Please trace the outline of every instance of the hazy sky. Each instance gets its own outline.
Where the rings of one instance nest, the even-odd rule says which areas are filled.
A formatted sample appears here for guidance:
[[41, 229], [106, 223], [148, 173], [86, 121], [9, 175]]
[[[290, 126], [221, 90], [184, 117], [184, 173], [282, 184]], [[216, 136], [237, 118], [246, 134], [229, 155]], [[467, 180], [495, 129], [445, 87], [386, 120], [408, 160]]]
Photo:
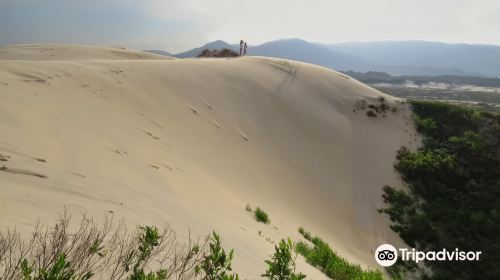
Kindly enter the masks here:
[[348, 41], [402, 40], [426, 40], [452, 42], [500, 44], [500, 0], [279, 0], [63, 0], [0, 0], [0, 45], [41, 42], [122, 45], [141, 49], [146, 48], [164, 49], [175, 52], [188, 49], [218, 38], [233, 43], [245, 38], [251, 45], [277, 39], [296, 37], [311, 41], [329, 43]]

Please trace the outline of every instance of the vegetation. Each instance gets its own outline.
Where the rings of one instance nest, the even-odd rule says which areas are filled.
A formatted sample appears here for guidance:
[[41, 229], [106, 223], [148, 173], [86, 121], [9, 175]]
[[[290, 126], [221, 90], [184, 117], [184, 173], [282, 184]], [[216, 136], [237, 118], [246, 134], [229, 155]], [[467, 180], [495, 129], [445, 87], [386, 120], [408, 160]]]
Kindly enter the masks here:
[[201, 52], [197, 57], [237, 57], [240, 55], [239, 54], [230, 49], [226, 48], [219, 50], [212, 50], [206, 49]]
[[384, 280], [382, 273], [378, 271], [363, 270], [359, 265], [350, 264], [348, 261], [341, 257], [335, 252], [331, 248], [327, 243], [317, 236], [312, 237], [311, 233], [307, 232], [303, 228], [299, 228], [299, 231], [305, 239], [312, 243], [312, 246], [305, 242], [301, 241], [297, 243], [295, 248], [296, 252], [304, 256], [307, 262], [320, 270], [328, 276], [329, 278], [337, 280], [354, 280], [358, 279], [369, 280]]
[[[19, 280], [85, 280], [97, 278], [102, 279], [155, 280], [178, 279], [193, 279], [196, 275], [195, 266], [200, 263], [206, 251], [206, 242], [201, 242], [188, 237], [187, 243], [177, 243], [175, 232], [167, 225], [161, 230], [155, 227], [146, 226], [138, 228], [136, 232], [129, 232], [122, 222], [115, 225], [111, 219], [107, 219], [102, 223], [97, 223], [84, 216], [76, 226], [70, 226], [71, 217], [65, 213], [52, 228], [37, 226], [29, 239], [24, 240], [19, 232], [14, 231], [0, 232], [0, 279]], [[76, 231], [69, 231], [73, 227]], [[153, 271], [153, 267], [158, 269]]]
[[[0, 232], [0, 279], [19, 280], [81, 280], [104, 279], [114, 280], [118, 279], [129, 280], [167, 280], [171, 279], [182, 280], [192, 279], [215, 280], [239, 280], [239, 274], [232, 272], [233, 250], [226, 253], [222, 245], [220, 236], [214, 232], [202, 242], [192, 239], [189, 235], [187, 243], [182, 244], [177, 242], [175, 232], [167, 225], [161, 229], [153, 226], [141, 226], [134, 232], [128, 232], [123, 222], [116, 225], [107, 217], [103, 223], [97, 223], [84, 216], [76, 226], [71, 225], [71, 216], [65, 213], [52, 228], [36, 226], [30, 239], [24, 240], [17, 231]], [[296, 252], [305, 256], [307, 261], [334, 279], [382, 279], [380, 272], [364, 271], [358, 266], [352, 265], [334, 253], [325, 242], [300, 228], [300, 233], [314, 244], [314, 248], [303, 242], [299, 242], [295, 248]], [[281, 240], [275, 248], [275, 252], [271, 259], [265, 261], [267, 269], [261, 276], [271, 280], [304, 280], [306, 275], [296, 272], [296, 255], [293, 251], [294, 245], [289, 238]], [[77, 229], [70, 232], [70, 228]]]
[[209, 250], [204, 256], [202, 261], [200, 265], [196, 266], [197, 273], [203, 272], [202, 280], [238, 280], [239, 278], [238, 274], [230, 274], [230, 271], [232, 271], [231, 264], [233, 257], [233, 250], [231, 250], [228, 255], [222, 247], [219, 235], [213, 232], [209, 246]]
[[366, 115], [369, 117], [375, 118], [379, 115], [382, 115], [382, 117], [386, 117], [387, 112], [397, 113], [397, 107], [393, 106], [390, 105], [387, 101], [385, 97], [381, 96], [379, 96], [374, 103], [370, 103], [364, 99], [357, 101], [354, 106], [353, 112], [362, 111], [366, 111]]
[[151, 256], [154, 248], [159, 245], [159, 241], [161, 237], [156, 227], [144, 226], [146, 227], [139, 227], [140, 230], [138, 238], [138, 243], [137, 250], [130, 252], [125, 258], [123, 262], [124, 267], [126, 272], [129, 271], [131, 266], [133, 266], [132, 275], [128, 278], [131, 280], [162, 280], [166, 279], [167, 275], [167, 270], [161, 269], [155, 272], [145, 273], [144, 268], [145, 265]]
[[391, 227], [407, 244], [420, 250], [441, 250], [445, 248], [449, 250], [482, 251], [480, 261], [459, 262], [427, 262], [426, 265], [433, 271], [429, 276], [422, 269], [412, 268], [420, 278], [441, 279], [500, 279], [500, 273], [500, 207], [500, 115], [475, 109], [440, 103], [412, 101], [415, 122], [417, 129], [424, 137], [423, 146], [414, 152], [402, 147], [398, 154], [395, 165], [407, 187], [403, 190], [385, 186], [383, 198], [388, 207], [379, 210], [388, 215], [393, 223]]
[[267, 213], [263, 211], [260, 207], [257, 207], [254, 212], [254, 216], [257, 221], [265, 224], [269, 224], [271, 222], [269, 218]]
[[290, 238], [286, 239], [288, 240], [282, 239], [277, 247], [275, 245], [275, 252], [271, 260], [267, 260], [265, 261], [268, 266], [267, 272], [261, 276], [265, 277], [270, 280], [302, 280], [307, 276], [301, 273], [295, 274], [295, 261], [296, 257], [292, 256], [293, 244]]
[[[500, 108], [500, 96], [497, 89], [500, 88], [500, 78], [494, 78], [467, 76], [399, 76], [395, 77], [383, 72], [370, 72], [362, 73], [349, 71], [345, 73], [383, 92], [396, 97], [407, 99], [443, 101], [452, 104], [457, 104], [466, 105], [470, 107], [478, 107], [491, 112], [498, 112]], [[412, 82], [416, 86], [409, 86], [407, 82]], [[495, 92], [489, 88], [496, 88]], [[371, 117], [375, 117], [373, 113], [370, 113]]]
[[245, 208], [246, 211], [248, 212], [252, 212], [252, 209], [250, 205], [248, 203]]
[[29, 266], [28, 262], [25, 258], [21, 264], [21, 269], [23, 280], [85, 280], [89, 279], [93, 276], [93, 272], [88, 272], [84, 275], [79, 277], [75, 275], [75, 272], [70, 263], [66, 261], [66, 256], [62, 253], [58, 258], [56, 262], [47, 270], [43, 269], [38, 272], [38, 275], [34, 274], [33, 268]]

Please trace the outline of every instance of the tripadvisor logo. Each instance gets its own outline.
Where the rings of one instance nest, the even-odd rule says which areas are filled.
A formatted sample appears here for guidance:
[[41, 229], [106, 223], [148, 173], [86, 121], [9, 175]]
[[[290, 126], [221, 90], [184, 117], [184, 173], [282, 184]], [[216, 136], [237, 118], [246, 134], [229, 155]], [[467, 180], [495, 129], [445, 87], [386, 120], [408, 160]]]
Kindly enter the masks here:
[[439, 251], [419, 251], [415, 249], [401, 248], [397, 249], [390, 244], [382, 244], [375, 250], [375, 259], [379, 265], [386, 267], [391, 266], [396, 263], [398, 259], [405, 261], [413, 261], [417, 263], [421, 261], [478, 261], [480, 260], [481, 251], [460, 251], [459, 249], [451, 250], [443, 249]]

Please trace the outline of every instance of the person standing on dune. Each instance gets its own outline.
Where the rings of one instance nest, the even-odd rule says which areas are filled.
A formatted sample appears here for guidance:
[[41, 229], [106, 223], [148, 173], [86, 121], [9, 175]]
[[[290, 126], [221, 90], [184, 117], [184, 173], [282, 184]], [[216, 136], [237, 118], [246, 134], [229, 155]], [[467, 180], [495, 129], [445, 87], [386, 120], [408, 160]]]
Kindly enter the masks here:
[[244, 45], [244, 51], [243, 55], [246, 55], [247, 49], [247, 42], [245, 42]]
[[242, 54], [244, 41], [242, 40], [240, 40], [240, 57]]

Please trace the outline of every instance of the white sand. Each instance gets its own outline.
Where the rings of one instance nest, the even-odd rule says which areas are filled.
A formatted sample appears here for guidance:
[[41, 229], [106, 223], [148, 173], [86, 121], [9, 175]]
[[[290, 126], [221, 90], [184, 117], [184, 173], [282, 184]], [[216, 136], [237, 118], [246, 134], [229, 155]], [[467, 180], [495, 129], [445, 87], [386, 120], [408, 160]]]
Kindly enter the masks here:
[[[275, 248], [263, 237], [269, 237], [275, 242], [284, 237], [300, 238], [296, 229], [301, 226], [325, 239], [343, 256], [365, 267], [378, 268], [371, 254], [380, 243], [401, 243], [388, 226], [389, 220], [375, 210], [382, 206], [382, 187], [387, 184], [398, 185], [399, 180], [393, 168], [396, 152], [402, 145], [416, 146], [415, 135], [406, 105], [359, 82], [322, 67], [284, 60], [255, 57], [228, 59], [172, 59], [130, 50], [89, 46], [27, 45], [0, 48], [0, 154], [11, 158], [1, 163], [17, 173], [0, 172], [0, 230], [15, 226], [22, 231], [29, 231], [38, 218], [50, 224], [65, 207], [73, 211], [86, 211], [98, 218], [112, 210], [117, 217], [125, 217], [130, 225], [171, 223], [182, 237], [190, 227], [194, 234], [202, 236], [214, 230], [221, 234], [226, 248], [235, 248], [234, 268], [243, 278], [258, 279], [265, 270], [264, 260]], [[374, 119], [361, 112], [353, 112], [354, 103], [362, 98], [371, 102], [381, 95], [400, 108], [399, 112]], [[244, 208], [247, 203], [264, 208], [272, 220], [271, 225], [258, 224]], [[299, 269], [313, 279], [327, 279], [300, 258]]]

